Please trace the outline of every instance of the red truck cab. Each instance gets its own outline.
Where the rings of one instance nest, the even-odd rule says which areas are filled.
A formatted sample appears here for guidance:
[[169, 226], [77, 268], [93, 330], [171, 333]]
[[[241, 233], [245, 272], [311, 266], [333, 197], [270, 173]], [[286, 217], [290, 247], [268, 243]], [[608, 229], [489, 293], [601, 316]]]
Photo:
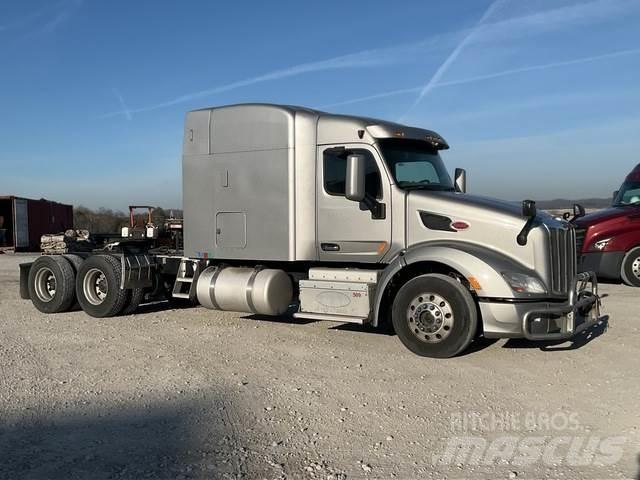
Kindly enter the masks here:
[[628, 285], [640, 287], [640, 163], [631, 172], [626, 178], [619, 191], [615, 192], [612, 207], [576, 218], [572, 221], [576, 229], [578, 264], [580, 271], [595, 271], [598, 277], [617, 281], [621, 280]]

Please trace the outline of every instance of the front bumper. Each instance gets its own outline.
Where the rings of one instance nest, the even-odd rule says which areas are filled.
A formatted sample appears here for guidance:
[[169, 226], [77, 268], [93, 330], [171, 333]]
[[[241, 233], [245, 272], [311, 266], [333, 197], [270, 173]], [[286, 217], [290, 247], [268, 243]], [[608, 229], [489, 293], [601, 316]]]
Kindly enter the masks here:
[[484, 335], [489, 338], [526, 338], [530, 340], [560, 340], [570, 338], [596, 323], [600, 316], [601, 301], [598, 292], [598, 284], [596, 275], [592, 272], [584, 272], [576, 275], [572, 281], [567, 302], [560, 302], [542, 301], [538, 302], [524, 301], [496, 302], [488, 299], [480, 301], [480, 309], [483, 321]]

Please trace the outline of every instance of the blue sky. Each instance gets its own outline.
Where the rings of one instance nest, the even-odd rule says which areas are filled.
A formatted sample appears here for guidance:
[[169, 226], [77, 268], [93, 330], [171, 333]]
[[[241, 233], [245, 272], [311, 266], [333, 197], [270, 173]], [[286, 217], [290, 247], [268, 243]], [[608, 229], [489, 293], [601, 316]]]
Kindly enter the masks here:
[[63, 0], [12, 2], [3, 0], [0, 7], [0, 192], [97, 207], [125, 208], [128, 203], [149, 203], [172, 207], [181, 205], [180, 153], [184, 113], [193, 108], [251, 101], [297, 104], [333, 111], [385, 118], [436, 130], [453, 146], [443, 155], [450, 170], [459, 165], [468, 170], [470, 192], [514, 200], [609, 196], [632, 166], [640, 161], [640, 0], [492, 0], [388, 2], [302, 1], [242, 2], [192, 1], [188, 2]]

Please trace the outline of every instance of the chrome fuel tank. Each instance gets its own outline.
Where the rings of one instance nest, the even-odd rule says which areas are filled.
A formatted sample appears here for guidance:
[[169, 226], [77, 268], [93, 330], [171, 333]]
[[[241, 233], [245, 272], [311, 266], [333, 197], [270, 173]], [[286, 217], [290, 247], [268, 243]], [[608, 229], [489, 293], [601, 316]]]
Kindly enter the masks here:
[[209, 266], [198, 276], [196, 288], [198, 301], [204, 306], [211, 309], [229, 311], [248, 312], [265, 315], [279, 315], [287, 311], [293, 297], [293, 286], [290, 278], [283, 270], [235, 267], [227, 267]]

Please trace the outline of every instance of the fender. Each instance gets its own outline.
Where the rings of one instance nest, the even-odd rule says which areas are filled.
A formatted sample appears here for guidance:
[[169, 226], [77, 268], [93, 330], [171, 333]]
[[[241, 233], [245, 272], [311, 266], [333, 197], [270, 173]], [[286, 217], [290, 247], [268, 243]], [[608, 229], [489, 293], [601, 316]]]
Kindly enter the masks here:
[[376, 289], [372, 322], [373, 327], [378, 326], [381, 309], [386, 289], [393, 278], [403, 269], [412, 264], [420, 262], [432, 262], [444, 265], [458, 272], [466, 278], [475, 277], [481, 288], [474, 290], [479, 297], [508, 298], [530, 298], [530, 294], [522, 294], [516, 295], [502, 276], [501, 272], [508, 271], [521, 272], [539, 278], [537, 274], [512, 258], [479, 245], [461, 242], [454, 244], [450, 242], [434, 241], [416, 244], [401, 252], [388, 264], [382, 273]]

